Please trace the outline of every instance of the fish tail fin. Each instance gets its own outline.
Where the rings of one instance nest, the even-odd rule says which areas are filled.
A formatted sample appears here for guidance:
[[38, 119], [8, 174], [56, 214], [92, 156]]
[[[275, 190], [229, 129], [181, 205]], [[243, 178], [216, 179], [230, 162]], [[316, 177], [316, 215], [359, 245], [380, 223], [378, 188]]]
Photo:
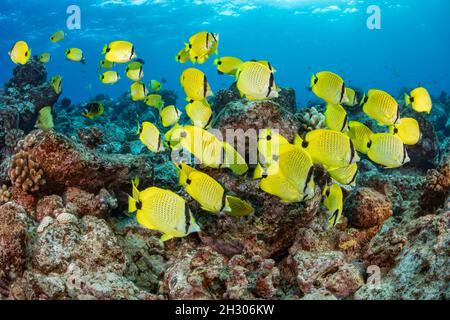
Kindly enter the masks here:
[[258, 164], [254, 171], [253, 178], [254, 180], [258, 180], [263, 178], [264, 174], [264, 169], [261, 164]]
[[313, 88], [316, 83], [316, 79], [317, 79], [315, 75], [313, 73], [311, 77], [310, 88]]
[[128, 196], [128, 212], [131, 213], [136, 212], [137, 210], [137, 200], [130, 196]]
[[218, 65], [219, 61], [219, 60], [217, 57], [214, 61], [214, 65]]
[[405, 94], [405, 102], [406, 106], [409, 106], [411, 103], [411, 99], [409, 95], [407, 94]]
[[366, 97], [366, 95], [365, 92], [360, 102], [360, 106], [363, 107], [365, 103]]
[[252, 215], [254, 213], [254, 209], [251, 204], [237, 197], [227, 195], [226, 198], [225, 208], [224, 212], [228, 213], [228, 215], [235, 217], [243, 217]]
[[295, 145], [299, 147], [303, 148], [303, 143], [304, 141], [302, 137], [297, 133], [295, 137], [294, 144]]

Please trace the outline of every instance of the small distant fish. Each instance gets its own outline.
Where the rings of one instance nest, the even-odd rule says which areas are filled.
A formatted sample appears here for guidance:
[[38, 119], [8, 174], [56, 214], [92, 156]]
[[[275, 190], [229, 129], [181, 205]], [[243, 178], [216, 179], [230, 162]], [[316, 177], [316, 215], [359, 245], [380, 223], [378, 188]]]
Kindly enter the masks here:
[[383, 166], [388, 169], [401, 167], [410, 161], [407, 150], [405, 145], [400, 138], [394, 135], [387, 133], [373, 134], [369, 143], [369, 149], [368, 156], [370, 160], [374, 162]]
[[83, 113], [81, 114], [84, 116], [92, 120], [95, 118], [100, 116], [103, 115], [104, 111], [104, 107], [102, 103], [98, 102], [92, 102], [87, 104]]
[[189, 61], [190, 59], [189, 53], [188, 49], [184, 48], [183, 49], [179, 51], [175, 58], [176, 61], [183, 64]]
[[165, 84], [167, 83], [167, 80], [164, 78], [162, 78], [161, 81], [164, 85]]
[[65, 38], [65, 34], [64, 31], [59, 31], [55, 32], [50, 38], [50, 41], [54, 43], [56, 43], [64, 39]]
[[390, 133], [395, 135], [399, 137], [405, 145], [416, 145], [420, 141], [421, 137], [421, 133], [420, 126], [417, 120], [413, 118], [402, 118], [401, 123], [390, 127], [389, 129]]
[[23, 65], [27, 63], [29, 60], [31, 56], [31, 49], [29, 48], [27, 43], [23, 41], [19, 41], [15, 43], [15, 44], [8, 53], [10, 57], [12, 62], [15, 64], [19, 64]]
[[274, 71], [267, 66], [259, 62], [249, 61], [241, 64], [236, 73], [237, 87], [241, 95], [242, 96], [250, 100], [266, 100], [279, 97], [279, 88], [275, 85], [274, 75]]
[[129, 64], [126, 69], [126, 74], [129, 79], [136, 82], [141, 80], [143, 77], [144, 76], [143, 65], [139, 62], [134, 61]]
[[164, 106], [164, 102], [161, 95], [155, 94], [151, 94], [146, 97], [145, 97], [144, 101], [148, 106], [153, 107], [158, 109], [162, 109]]
[[142, 126], [143, 127], [139, 126], [137, 134], [138, 134], [141, 141], [151, 152], [156, 153], [160, 152], [162, 147], [162, 138], [159, 129], [153, 124], [149, 122], [144, 122], [143, 121]]
[[346, 185], [355, 186], [356, 184], [356, 180], [358, 172], [358, 164], [354, 163], [350, 165], [345, 167], [339, 168], [326, 168], [332, 179], [341, 184]]
[[155, 80], [151, 80], [150, 83], [150, 91], [155, 92], [159, 92], [162, 88], [162, 87], [161, 83]]
[[347, 132], [348, 130], [348, 118], [346, 110], [340, 105], [334, 105], [328, 104], [327, 107], [325, 114], [325, 123], [327, 127], [331, 130], [342, 132]]
[[51, 82], [52, 87], [57, 95], [61, 94], [62, 90], [62, 82], [63, 78], [61, 76], [57, 75], [52, 77]]
[[233, 57], [223, 57], [215, 59], [214, 64], [217, 65], [217, 69], [219, 74], [225, 74], [233, 76], [235, 76], [238, 69], [243, 62], [241, 59]]
[[77, 48], [68, 48], [65, 53], [68, 60], [75, 62], [80, 62], [83, 64], [85, 64], [85, 60], [83, 55], [83, 51], [81, 49]]
[[213, 116], [213, 112], [211, 107], [206, 100], [200, 101], [196, 101], [192, 100], [186, 105], [185, 109], [188, 116], [192, 120], [193, 125], [204, 129], [209, 127], [211, 123]]
[[413, 109], [418, 112], [422, 112], [431, 113], [432, 107], [432, 101], [430, 96], [428, 92], [425, 88], [421, 87], [414, 89], [410, 94], [406, 94], [405, 97], [406, 106], [409, 106], [411, 103]]
[[328, 103], [333, 105], [337, 105], [341, 104], [344, 100], [345, 96], [345, 84], [343, 79], [338, 75], [332, 72], [324, 71], [325, 72], [320, 72], [315, 75], [313, 74], [311, 78], [310, 88], [315, 95]]
[[385, 92], [380, 90], [369, 90], [368, 94], [363, 96], [362, 100], [360, 104], [363, 108], [364, 113], [365, 113], [374, 120], [378, 121], [379, 125], [383, 125], [390, 126], [399, 123], [400, 119], [399, 106], [396, 100], [392, 96]]
[[100, 81], [104, 84], [110, 84], [112, 85], [116, 83], [120, 80], [120, 78], [119, 74], [115, 71], [108, 71], [99, 76]]
[[145, 100], [147, 95], [148, 95], [148, 91], [144, 83], [142, 82], [134, 82], [130, 87], [130, 91], [132, 100], [135, 101], [143, 101]]
[[322, 129], [318, 129], [307, 133], [304, 139], [298, 135], [296, 137], [295, 144], [306, 150], [310, 155], [315, 163], [335, 168], [344, 167], [359, 161], [360, 159], [350, 138], [342, 133], [335, 131]]
[[43, 108], [39, 111], [39, 114], [38, 119], [35, 126], [39, 129], [44, 130], [48, 130], [53, 128], [54, 126], [52, 111], [52, 107], [48, 106]]
[[354, 121], [350, 121], [348, 125], [349, 131], [346, 133], [352, 141], [354, 145], [356, 150], [361, 153], [366, 154], [368, 153], [369, 149], [368, 145], [370, 141], [370, 139], [373, 134], [372, 130], [363, 124], [359, 122]]
[[102, 59], [100, 62], [100, 68], [103, 69], [110, 69], [114, 67], [114, 63], [109, 61], [105, 59]]
[[334, 183], [331, 187], [325, 189], [324, 192], [325, 199], [324, 200], [324, 205], [328, 210], [330, 214], [328, 226], [330, 227], [334, 227], [341, 222], [342, 217], [343, 205], [343, 192], [340, 186]]
[[51, 56], [50, 53], [42, 53], [39, 57], [39, 61], [42, 63], [47, 63], [51, 60]]
[[213, 96], [213, 94], [207, 79], [206, 75], [201, 71], [197, 69], [193, 68], [189, 68], [184, 70], [180, 78], [180, 81], [183, 88], [187, 97], [187, 101], [193, 100], [196, 101], [202, 101], [209, 97]]
[[136, 58], [136, 55], [134, 46], [132, 43], [125, 41], [114, 41], [104, 46], [102, 53], [105, 54], [105, 59], [111, 62], [118, 63], [127, 63], [131, 61]]
[[189, 44], [186, 44], [186, 48], [189, 53], [190, 58], [192, 63], [197, 63], [202, 64], [213, 54], [218, 52], [219, 39], [219, 35], [214, 33], [208, 32], [200, 32], [190, 37]]
[[200, 231], [200, 228], [196, 222], [194, 217], [190, 211], [189, 206], [183, 198], [171, 191], [153, 187], [147, 189], [143, 191], [137, 191], [137, 187], [133, 186], [133, 197], [129, 197], [129, 212], [137, 212], [136, 218], [138, 223], [148, 229], [159, 231], [163, 233], [161, 239], [162, 243], [173, 238], [181, 238]]
[[352, 107], [356, 106], [358, 104], [358, 100], [357, 95], [354, 89], [353, 89], [346, 87], [345, 90], [345, 97], [343, 103], [343, 104], [347, 106]]
[[161, 120], [164, 127], [169, 127], [175, 125], [179, 120], [181, 115], [181, 111], [176, 108], [175, 106], [171, 105], [161, 109], [160, 114]]

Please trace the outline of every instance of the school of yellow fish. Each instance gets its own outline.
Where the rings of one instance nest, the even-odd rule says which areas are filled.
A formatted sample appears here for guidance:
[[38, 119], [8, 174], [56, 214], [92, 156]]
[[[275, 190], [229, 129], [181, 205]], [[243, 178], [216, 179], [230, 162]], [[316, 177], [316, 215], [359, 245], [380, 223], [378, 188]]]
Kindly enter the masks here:
[[[370, 160], [386, 168], [398, 168], [410, 161], [406, 145], [416, 145], [421, 139], [420, 125], [414, 118], [402, 118], [398, 102], [386, 92], [379, 90], [369, 90], [358, 103], [358, 96], [354, 89], [346, 87], [344, 80], [333, 72], [323, 71], [311, 76], [310, 90], [326, 103], [325, 122], [327, 129], [319, 129], [297, 135], [292, 143], [276, 131], [268, 128], [259, 132], [258, 147], [259, 163], [253, 173], [253, 178], [259, 180], [260, 189], [286, 203], [302, 202], [313, 198], [315, 194], [314, 165], [323, 165], [330, 177], [329, 182], [323, 191], [323, 202], [329, 213], [329, 226], [334, 226], [341, 221], [344, 195], [341, 185], [354, 186], [357, 180], [359, 153], [366, 155]], [[166, 106], [159, 92], [162, 88], [161, 83], [152, 79], [148, 86], [143, 82], [145, 62], [137, 57], [134, 45], [127, 41], [113, 41], [103, 47], [99, 79], [104, 85], [113, 85], [121, 79], [119, 73], [113, 69], [116, 64], [126, 64], [125, 75], [133, 82], [130, 87], [130, 98], [134, 101], [142, 101], [159, 112], [161, 125], [169, 130], [163, 135], [156, 124], [149, 122], [139, 123], [136, 133], [142, 143], [154, 154], [166, 149], [186, 151], [200, 161], [202, 167], [230, 170], [234, 174], [245, 177], [248, 173], [249, 167], [242, 155], [231, 145], [209, 132], [214, 115], [208, 99], [214, 95], [206, 76], [200, 69], [186, 68], [180, 76], [180, 83], [186, 95], [185, 111], [191, 122], [190, 126], [178, 124], [183, 113], [174, 105]], [[132, 194], [129, 198], [129, 212], [136, 213], [137, 222], [145, 227], [162, 233], [161, 242], [201, 231], [186, 200], [174, 192], [154, 187], [139, 191], [139, 178], [132, 180]], [[251, 216], [255, 211], [251, 204], [231, 194], [214, 178], [185, 163], [181, 162], [174, 164], [179, 172], [179, 183], [194, 201], [198, 202], [203, 210], [212, 214], [222, 213], [235, 217]], [[267, 60], [244, 61], [235, 57], [217, 57], [214, 61], [219, 74], [224, 74], [234, 77], [241, 96], [252, 101], [267, 100], [279, 97], [280, 88], [275, 83], [276, 70]], [[180, 63], [204, 64], [211, 56], [218, 55], [219, 35], [211, 32], [200, 32], [192, 36], [176, 56], [175, 60]], [[406, 106], [411, 105], [416, 112], [431, 113], [432, 101], [426, 88], [418, 88], [405, 95]], [[345, 107], [353, 108], [359, 105], [365, 114], [386, 128], [385, 133], [375, 133], [365, 124], [349, 120]], [[8, 54], [14, 64], [26, 64], [31, 56], [31, 50], [26, 42], [18, 41]], [[52, 108], [48, 106], [40, 110], [36, 127], [45, 130], [53, 128]], [[81, 114], [91, 120], [103, 115], [105, 110], [101, 102], [89, 102]], [[64, 54], [69, 61], [85, 63], [83, 51], [78, 48], [68, 48]], [[50, 81], [56, 94], [62, 93], [62, 77], [56, 74]], [[63, 31], [58, 31], [49, 38], [51, 42], [60, 42], [66, 37]], [[49, 63], [52, 57], [48, 52], [37, 56], [42, 63]]]

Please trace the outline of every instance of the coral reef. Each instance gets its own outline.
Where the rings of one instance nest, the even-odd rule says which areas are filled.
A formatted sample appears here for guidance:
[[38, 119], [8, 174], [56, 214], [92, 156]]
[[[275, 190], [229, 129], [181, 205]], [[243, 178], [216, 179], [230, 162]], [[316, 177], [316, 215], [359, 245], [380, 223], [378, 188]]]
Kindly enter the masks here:
[[[438, 97], [430, 117], [407, 110], [401, 115], [417, 117], [424, 134], [419, 144], [408, 149], [413, 163], [398, 170], [385, 170], [373, 164], [362, 155], [356, 188], [345, 188], [345, 202], [342, 222], [332, 229], [328, 227], [328, 213], [322, 205], [322, 190], [328, 178], [322, 166], [314, 166], [316, 189], [314, 198], [302, 204], [286, 204], [260, 190], [257, 181], [251, 180], [252, 166], [248, 176], [236, 176], [226, 169], [202, 169], [223, 185], [227, 192], [252, 203], [256, 214], [243, 218], [207, 214], [178, 186], [177, 173], [167, 153], [151, 154], [135, 134], [137, 121], [153, 121], [164, 132], [156, 112], [141, 102], [131, 102], [127, 94], [115, 99], [100, 95], [87, 102], [98, 101], [105, 105], [104, 115], [92, 121], [80, 115], [85, 104], [75, 105], [67, 98], [56, 104], [57, 98], [47, 80], [45, 68], [36, 59], [23, 66], [18, 67], [0, 95], [0, 299], [304, 299], [449, 299], [450, 191], [450, 150], [448, 117], [450, 109], [450, 100], [445, 93]], [[312, 104], [297, 109], [294, 90], [284, 88], [276, 100], [254, 102], [241, 98], [236, 87], [217, 92], [213, 105], [216, 115], [213, 125], [226, 136], [227, 129], [237, 129], [236, 140], [250, 143], [247, 132], [268, 128], [277, 129], [292, 142], [296, 134], [324, 127], [323, 107]], [[126, 215], [130, 181], [137, 175], [143, 189], [151, 185], [173, 190], [185, 198], [202, 229], [200, 233], [184, 238], [171, 240], [163, 244], [159, 241], [160, 233], [142, 228], [133, 218]], [[54, 105], [55, 129], [46, 131], [33, 130], [37, 111], [44, 105]], [[176, 93], [168, 90], [160, 92], [166, 104], [176, 104]], [[380, 270], [380, 283], [370, 282], [373, 267]], [[359, 113], [350, 110], [353, 119], [366, 123], [371, 121]]]

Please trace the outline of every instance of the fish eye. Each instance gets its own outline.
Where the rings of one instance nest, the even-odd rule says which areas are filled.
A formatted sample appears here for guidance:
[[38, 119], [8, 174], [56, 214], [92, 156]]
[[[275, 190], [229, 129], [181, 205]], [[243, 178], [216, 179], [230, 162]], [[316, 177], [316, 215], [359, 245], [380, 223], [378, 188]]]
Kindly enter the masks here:
[[189, 185], [193, 182], [189, 179], [186, 180], [187, 185]]
[[268, 141], [271, 141], [272, 139], [271, 135], [268, 135], [267, 138]]
[[109, 48], [107, 48], [106, 51], [108, 53], [112, 50]]
[[330, 195], [330, 190], [327, 190], [326, 192], [326, 196], [329, 197]]
[[398, 128], [395, 128], [394, 130], [394, 134], [398, 134], [399, 131]]

